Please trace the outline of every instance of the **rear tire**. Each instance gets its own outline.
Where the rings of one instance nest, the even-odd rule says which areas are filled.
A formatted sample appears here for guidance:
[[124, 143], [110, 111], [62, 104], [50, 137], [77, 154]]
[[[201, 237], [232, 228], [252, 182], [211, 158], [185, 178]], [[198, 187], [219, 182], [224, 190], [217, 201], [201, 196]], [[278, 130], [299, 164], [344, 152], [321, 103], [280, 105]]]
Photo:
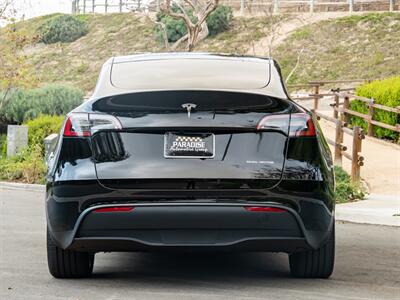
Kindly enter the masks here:
[[88, 277], [92, 274], [93, 268], [94, 258], [94, 254], [90, 253], [73, 251], [71, 250], [64, 250], [56, 245], [50, 235], [47, 229], [47, 251], [48, 265], [49, 271], [53, 277], [58, 278], [81, 278]]
[[335, 231], [333, 226], [331, 233], [326, 243], [318, 249], [295, 253], [290, 255], [289, 256], [290, 269], [292, 276], [299, 278], [329, 278], [332, 273], [334, 268], [335, 250]]

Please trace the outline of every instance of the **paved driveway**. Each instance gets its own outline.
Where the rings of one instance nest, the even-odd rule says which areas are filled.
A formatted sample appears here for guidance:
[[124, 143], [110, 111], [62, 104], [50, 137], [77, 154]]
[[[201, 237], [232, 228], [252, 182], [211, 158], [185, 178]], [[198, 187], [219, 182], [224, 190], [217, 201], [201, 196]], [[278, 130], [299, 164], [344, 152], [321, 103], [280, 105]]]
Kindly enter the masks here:
[[337, 256], [335, 272], [330, 280], [304, 280], [294, 279], [289, 276], [287, 256], [283, 254], [205, 254], [179, 255], [131, 253], [119, 253], [97, 254], [93, 278], [81, 280], [55, 280], [48, 274], [45, 251], [45, 224], [43, 193], [0, 189], [0, 299], [175, 299], [342, 299], [400, 299], [400, 228], [380, 226], [348, 224], [337, 223]]

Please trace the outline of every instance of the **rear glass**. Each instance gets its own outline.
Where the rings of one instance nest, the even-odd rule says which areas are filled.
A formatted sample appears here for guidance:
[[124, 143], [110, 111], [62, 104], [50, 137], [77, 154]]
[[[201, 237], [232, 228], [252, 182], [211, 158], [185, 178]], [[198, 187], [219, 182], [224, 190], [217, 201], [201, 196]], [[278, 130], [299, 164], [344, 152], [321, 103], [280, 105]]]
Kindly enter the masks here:
[[138, 90], [151, 89], [156, 85], [158, 89], [188, 89], [192, 88], [203, 89], [223, 89], [228, 87], [231, 89], [253, 89], [262, 88], [268, 85], [270, 77], [270, 68], [269, 61], [264, 59], [250, 58], [225, 58], [221, 57], [216, 59], [193, 59], [183, 58], [152, 60], [144, 60], [116, 63], [113, 64], [111, 74], [111, 83], [116, 87], [131, 90], [136, 89]]
[[184, 104], [195, 104], [195, 111], [241, 111], [246, 112], [261, 111], [276, 112], [286, 110], [290, 105], [288, 101], [257, 94], [233, 92], [215, 91], [160, 91], [156, 92], [144, 92], [119, 95], [103, 98], [96, 101], [93, 105], [94, 111], [107, 112], [136, 112], [134, 111], [169, 112], [182, 111]]

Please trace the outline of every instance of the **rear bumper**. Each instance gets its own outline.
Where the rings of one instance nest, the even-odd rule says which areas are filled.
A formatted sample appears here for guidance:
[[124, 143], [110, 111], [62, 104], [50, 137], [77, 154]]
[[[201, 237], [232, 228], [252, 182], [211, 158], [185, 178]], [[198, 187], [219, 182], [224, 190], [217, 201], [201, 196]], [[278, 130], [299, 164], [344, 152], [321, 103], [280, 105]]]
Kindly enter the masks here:
[[259, 203], [246, 203], [245, 206], [263, 206], [283, 208], [285, 212], [260, 212], [248, 211], [244, 208], [244, 204], [232, 203], [217, 204], [205, 203], [162, 203], [124, 204], [128, 206], [134, 205], [134, 210], [127, 212], [95, 212], [99, 208], [109, 207], [113, 205], [98, 205], [90, 207], [81, 213], [75, 224], [74, 229], [70, 231], [50, 231], [54, 238], [62, 248], [88, 252], [111, 251], [153, 251], [178, 250], [200, 250], [251, 251], [295, 252], [318, 247], [324, 240], [330, 231], [331, 226], [324, 231], [314, 232], [306, 229], [302, 220], [297, 212], [288, 206], [268, 203]]

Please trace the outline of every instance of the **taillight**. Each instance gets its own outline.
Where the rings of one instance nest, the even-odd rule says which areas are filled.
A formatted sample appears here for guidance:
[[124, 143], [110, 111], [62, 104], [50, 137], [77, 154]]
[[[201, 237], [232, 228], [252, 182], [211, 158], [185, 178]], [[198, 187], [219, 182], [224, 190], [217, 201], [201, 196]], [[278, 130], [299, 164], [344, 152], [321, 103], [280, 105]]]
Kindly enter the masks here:
[[281, 208], [275, 207], [266, 207], [250, 206], [246, 206], [244, 207], [247, 211], [256, 212], [287, 212], [287, 210]]
[[306, 113], [296, 113], [289, 115], [290, 114], [270, 115], [265, 116], [261, 119], [257, 126], [257, 130], [278, 130], [282, 131], [286, 133], [289, 132], [289, 136], [296, 137], [315, 136], [315, 127], [310, 115]]
[[289, 124], [290, 116], [289, 114], [282, 114], [278, 115], [268, 115], [262, 118], [258, 124], [257, 126], [257, 130], [279, 130], [283, 131], [287, 134]]
[[290, 128], [290, 136], [302, 137], [306, 137], [315, 136], [316, 134], [315, 127], [313, 122], [311, 116], [305, 113], [297, 113], [291, 115]]
[[64, 129], [63, 135], [67, 137], [88, 137], [97, 131], [101, 130], [114, 129], [118, 130], [122, 128], [121, 124], [117, 118], [111, 115], [99, 114], [77, 113], [71, 113], [68, 117], [65, 124]]

